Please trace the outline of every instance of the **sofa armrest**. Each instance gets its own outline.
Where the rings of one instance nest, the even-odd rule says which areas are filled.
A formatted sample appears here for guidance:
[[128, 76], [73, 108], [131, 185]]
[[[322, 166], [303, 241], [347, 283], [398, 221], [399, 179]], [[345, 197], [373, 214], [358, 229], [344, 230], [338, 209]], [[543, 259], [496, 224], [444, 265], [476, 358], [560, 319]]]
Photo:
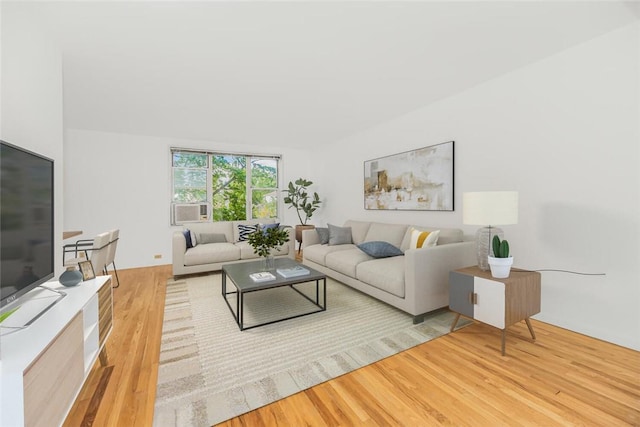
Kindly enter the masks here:
[[302, 237], [301, 250], [302, 248], [303, 252], [305, 247], [313, 245], [318, 244], [320, 243], [320, 239], [318, 233], [315, 229], [303, 229], [302, 232]]
[[296, 239], [295, 238], [295, 230], [293, 227], [289, 226], [282, 226], [288, 230], [289, 237], [286, 246], [288, 246], [288, 250], [287, 257], [295, 260], [296, 253], [295, 246]]
[[466, 242], [452, 243], [433, 247], [417, 249], [410, 249], [405, 252], [405, 297], [409, 301], [413, 301], [415, 313], [424, 313], [442, 307], [449, 306], [449, 274], [452, 270], [477, 264], [475, 242], [469, 241]]
[[184, 267], [184, 258], [186, 250], [186, 240], [183, 233], [180, 231], [174, 231], [172, 238], [172, 262], [174, 275], [180, 274], [181, 268]]

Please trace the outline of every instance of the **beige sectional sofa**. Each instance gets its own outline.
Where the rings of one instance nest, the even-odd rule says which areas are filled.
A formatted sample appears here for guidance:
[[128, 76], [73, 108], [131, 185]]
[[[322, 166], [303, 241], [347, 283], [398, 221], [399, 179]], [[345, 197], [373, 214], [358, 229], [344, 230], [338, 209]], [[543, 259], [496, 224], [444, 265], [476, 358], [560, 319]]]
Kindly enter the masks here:
[[[259, 257], [254, 253], [253, 248], [247, 241], [241, 241], [241, 226], [246, 233], [247, 226], [254, 226], [258, 224], [275, 224], [274, 219], [264, 219], [260, 220], [240, 221], [224, 221], [201, 223], [191, 223], [184, 225], [182, 230], [173, 232], [172, 243], [173, 276], [220, 270], [222, 265], [250, 260], [255, 260]], [[289, 241], [272, 254], [277, 258], [282, 257], [295, 258], [295, 233], [291, 228]], [[188, 248], [185, 230], [189, 231], [189, 236], [195, 237], [196, 245]]]
[[[351, 242], [347, 244], [344, 239], [322, 244], [318, 230], [304, 230], [302, 236], [303, 263], [339, 281], [408, 313], [414, 316], [414, 323], [420, 323], [424, 318], [424, 314], [437, 309], [448, 306], [448, 280], [450, 271], [459, 268], [476, 264], [475, 243], [471, 241], [463, 241], [463, 234], [460, 229], [428, 227], [404, 224], [392, 224], [349, 220], [341, 227], [328, 226], [344, 234], [350, 231]], [[376, 258], [365, 253], [356, 246], [365, 242], [386, 242], [398, 248], [403, 255]], [[413, 230], [435, 231], [439, 229], [437, 246], [416, 249], [410, 247]], [[319, 229], [325, 234], [330, 230]]]

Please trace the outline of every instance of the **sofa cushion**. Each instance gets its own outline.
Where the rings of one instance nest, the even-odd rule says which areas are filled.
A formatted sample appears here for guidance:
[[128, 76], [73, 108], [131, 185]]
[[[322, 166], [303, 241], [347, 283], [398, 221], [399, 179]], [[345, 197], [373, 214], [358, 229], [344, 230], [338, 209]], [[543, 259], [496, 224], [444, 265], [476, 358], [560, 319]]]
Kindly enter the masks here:
[[318, 235], [320, 242], [320, 244], [328, 244], [329, 242], [329, 231], [328, 227], [316, 227], [316, 231]]
[[325, 266], [326, 264], [326, 256], [331, 253], [341, 251], [357, 248], [354, 244], [344, 245], [340, 245], [334, 246], [315, 244], [317, 245], [312, 245], [305, 248], [303, 253], [304, 259], [309, 260], [318, 264]]
[[215, 243], [223, 243], [227, 242], [226, 234], [222, 233], [202, 233], [198, 235], [198, 241], [200, 244]]
[[404, 270], [405, 256], [399, 256], [380, 259], [376, 259], [362, 262], [357, 265], [356, 270], [356, 278], [359, 280], [372, 286], [401, 298], [405, 298], [405, 277]]
[[250, 234], [252, 234], [258, 230], [258, 226], [256, 223], [255, 225], [239, 224], [238, 226], [237, 224], [238, 232], [238, 241], [240, 242], [247, 241]]
[[194, 232], [188, 229], [183, 230], [183, 234], [185, 238], [186, 243], [186, 247], [187, 249], [192, 248], [197, 245], [197, 239]]
[[233, 227], [231, 221], [220, 221], [216, 222], [190, 223], [187, 228], [194, 232], [198, 236], [201, 234], [217, 233], [221, 233], [225, 235], [227, 242], [233, 242]]
[[396, 224], [372, 223], [371, 224], [364, 239], [365, 242], [372, 241], [385, 241], [399, 248], [402, 243], [404, 237], [407, 230], [408, 225]]
[[403, 255], [404, 253], [400, 249], [393, 245], [385, 241], [371, 241], [367, 242], [364, 242], [356, 246], [368, 255], [374, 258], [383, 258]]
[[352, 231], [350, 227], [339, 227], [328, 223], [329, 235], [329, 245], [335, 245], [352, 244]]
[[351, 249], [329, 253], [326, 257], [326, 267], [350, 277], [356, 278], [356, 268], [359, 263], [374, 259], [356, 247], [352, 247]]
[[258, 224], [258, 229], [265, 231], [272, 228], [277, 228], [281, 225], [278, 223], [262, 223]]
[[410, 247], [411, 249], [431, 247], [436, 246], [438, 241], [440, 230], [430, 231], [424, 231], [411, 228], [411, 238]]
[[254, 231], [257, 230], [258, 224], [270, 224], [275, 222], [275, 219], [271, 218], [264, 218], [259, 220], [255, 219], [255, 220], [231, 221], [232, 227], [231, 225], [233, 235], [231, 239], [227, 241], [232, 242], [237, 242], [241, 241], [240, 238], [240, 234], [239, 225], [246, 225], [255, 227]]
[[344, 227], [351, 227], [352, 231], [352, 239], [354, 244], [359, 244], [365, 241], [365, 237], [370, 226], [371, 222], [349, 220], [344, 223]]
[[440, 230], [437, 244], [439, 245], [462, 242], [463, 240], [463, 233], [461, 229], [449, 228], [441, 228], [427, 227], [416, 225], [412, 225], [414, 226], [408, 227], [407, 231], [400, 247], [400, 249], [404, 251], [409, 249], [410, 245], [411, 237], [411, 229], [414, 228], [420, 230], [427, 231], [431, 231]]
[[207, 244], [202, 244], [186, 250], [184, 258], [184, 265], [188, 266], [223, 262], [236, 260], [240, 259], [240, 248], [236, 247], [233, 243], [211, 243]]

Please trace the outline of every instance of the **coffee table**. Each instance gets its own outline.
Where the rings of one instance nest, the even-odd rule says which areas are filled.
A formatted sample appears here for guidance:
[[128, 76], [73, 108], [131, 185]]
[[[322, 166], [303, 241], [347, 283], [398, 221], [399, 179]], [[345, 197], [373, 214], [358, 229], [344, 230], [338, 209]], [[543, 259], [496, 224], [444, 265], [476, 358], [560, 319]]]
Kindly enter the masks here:
[[[241, 331], [303, 316], [326, 310], [326, 276], [319, 272], [307, 266], [302, 266], [308, 270], [310, 274], [288, 278], [284, 278], [275, 271], [279, 268], [290, 268], [303, 265], [288, 258], [279, 258], [274, 260], [274, 269], [264, 270], [264, 264], [262, 260], [222, 265], [222, 295], [236, 321]], [[249, 326], [244, 326], [244, 298], [247, 293], [272, 289], [279, 287], [288, 287], [299, 294], [312, 303], [319, 309], [308, 312], [301, 313], [270, 321]], [[295, 285], [315, 281], [315, 300], [296, 289]], [[268, 271], [275, 276], [273, 280], [258, 282], [252, 280], [249, 276], [251, 273]], [[228, 299], [228, 295], [236, 295], [235, 311]], [[227, 276], [236, 289], [227, 293]], [[320, 282], [322, 282], [322, 296], [320, 290]]]

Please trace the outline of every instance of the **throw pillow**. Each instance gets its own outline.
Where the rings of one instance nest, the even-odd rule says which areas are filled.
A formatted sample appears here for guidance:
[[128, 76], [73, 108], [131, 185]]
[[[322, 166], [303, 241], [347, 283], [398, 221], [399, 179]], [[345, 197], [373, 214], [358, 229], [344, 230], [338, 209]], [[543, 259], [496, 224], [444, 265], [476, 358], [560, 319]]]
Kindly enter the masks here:
[[199, 235], [198, 241], [200, 244], [215, 243], [223, 243], [228, 242], [224, 233], [203, 233]]
[[369, 241], [357, 245], [359, 249], [366, 253], [366, 254], [375, 258], [382, 258], [398, 256], [403, 255], [403, 253], [400, 249], [393, 245], [387, 242], [383, 241]]
[[196, 241], [195, 238], [195, 234], [189, 230], [187, 229], [183, 231], [183, 234], [185, 238], [186, 244], [187, 249], [194, 247], [197, 243], [198, 242], [194, 243]]
[[411, 234], [410, 248], [423, 248], [436, 246], [439, 236], [440, 230], [430, 231], [423, 231], [415, 229], [412, 229]]
[[280, 224], [278, 223], [271, 223], [269, 224], [258, 224], [258, 229], [262, 230], [265, 234], [266, 232], [266, 230], [273, 228], [279, 228]]
[[248, 240], [248, 236], [258, 230], [258, 224], [250, 225], [239, 224], [238, 226], [239, 236], [239, 241], [246, 241]]
[[351, 227], [340, 227], [328, 224], [329, 234], [329, 245], [352, 244], [352, 232]]
[[316, 231], [319, 237], [320, 243], [321, 244], [328, 244], [329, 242], [329, 229], [326, 227], [316, 227]]

